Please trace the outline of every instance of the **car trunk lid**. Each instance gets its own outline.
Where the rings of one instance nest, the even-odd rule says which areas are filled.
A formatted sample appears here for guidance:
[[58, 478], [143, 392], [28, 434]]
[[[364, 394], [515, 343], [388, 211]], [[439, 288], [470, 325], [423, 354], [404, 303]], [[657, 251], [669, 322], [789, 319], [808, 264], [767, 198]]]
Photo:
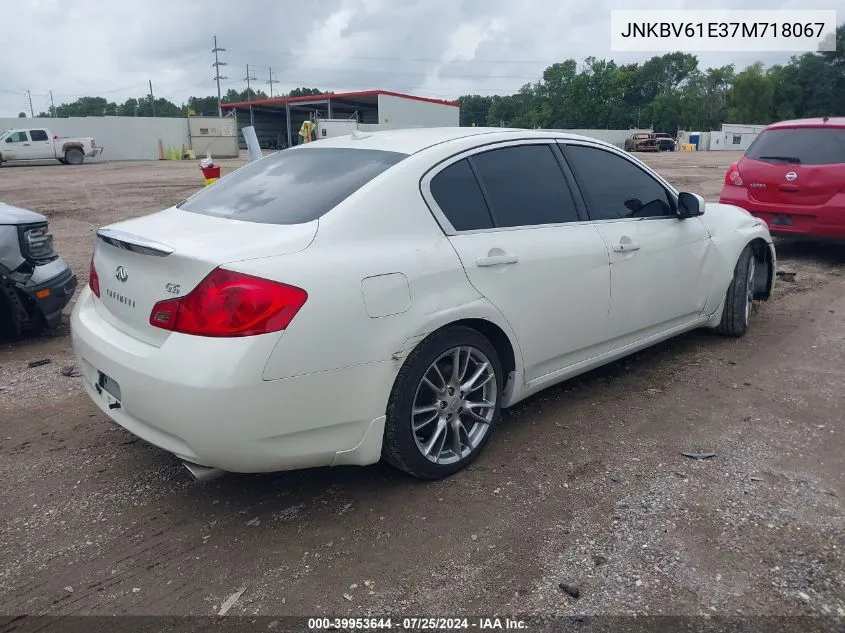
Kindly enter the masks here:
[[99, 231], [93, 261], [99, 280], [101, 297], [95, 303], [98, 314], [117, 329], [132, 337], [158, 347], [172, 334], [149, 324], [151, 310], [157, 302], [186, 295], [215, 268], [233, 262], [298, 252], [308, 247], [316, 234], [318, 221], [298, 224], [281, 225], [247, 222], [191, 213], [172, 208], [155, 214], [112, 225]]

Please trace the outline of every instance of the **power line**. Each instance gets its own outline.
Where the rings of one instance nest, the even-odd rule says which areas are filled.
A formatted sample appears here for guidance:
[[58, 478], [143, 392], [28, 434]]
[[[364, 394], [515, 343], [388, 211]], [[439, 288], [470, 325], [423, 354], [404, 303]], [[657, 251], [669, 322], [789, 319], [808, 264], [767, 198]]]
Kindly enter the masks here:
[[215, 34], [214, 39], [214, 47], [212, 51], [215, 57], [215, 61], [213, 65], [215, 68], [215, 79], [217, 84], [218, 102], [218, 116], [222, 118], [221, 95], [220, 80], [228, 78], [220, 75], [220, 66], [225, 66], [227, 63], [219, 61], [218, 52], [226, 52], [226, 49], [217, 47], [217, 37]]
[[[386, 56], [351, 55], [343, 55], [344, 59], [378, 60], [387, 61], [399, 61], [440, 63], [438, 64], [450, 63], [504, 64], [548, 64], [557, 63], [548, 60], [540, 59], [507, 60], [485, 59], [457, 60], [445, 60], [441, 58], [408, 57]], [[264, 52], [287, 57], [300, 58], [312, 58], [317, 57], [336, 58], [335, 55], [312, 53], [279, 52], [278, 50], [264, 49], [253, 49], [249, 52]]]

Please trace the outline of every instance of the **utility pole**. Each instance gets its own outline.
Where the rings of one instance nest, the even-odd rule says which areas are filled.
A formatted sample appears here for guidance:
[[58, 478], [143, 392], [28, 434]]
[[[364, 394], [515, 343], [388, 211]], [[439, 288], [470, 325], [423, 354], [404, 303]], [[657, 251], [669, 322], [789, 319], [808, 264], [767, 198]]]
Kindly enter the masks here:
[[150, 101], [152, 112], [152, 116], [155, 117], [155, 104], [152, 84], [150, 79], [149, 81], [150, 95]]
[[34, 118], [34, 112], [32, 103], [31, 94], [30, 90], [27, 90], [31, 114], [31, 117]]
[[273, 79], [273, 73], [272, 68], [269, 68], [269, 74], [270, 78], [268, 82], [267, 82], [270, 86], [270, 98], [273, 98], [273, 84], [275, 83], [279, 83], [279, 81]]
[[246, 68], [247, 71], [245, 79], [247, 83], [247, 100], [249, 103], [250, 125], [254, 127], [254, 121], [253, 114], [251, 90], [250, 85], [250, 81], [254, 81], [257, 80], [256, 77], [250, 75], [249, 65], [247, 63]]
[[51, 103], [51, 117], [55, 119], [57, 115], [54, 103], [53, 98], [52, 90], [49, 91]]
[[220, 52], [225, 52], [226, 48], [221, 48], [217, 46], [217, 38], [215, 34], [214, 39], [214, 47], [212, 51], [215, 57], [215, 61], [213, 65], [215, 68], [215, 79], [217, 84], [218, 102], [218, 116], [222, 118], [222, 101], [220, 81], [228, 78], [220, 75], [220, 66], [225, 66], [226, 62], [220, 62], [218, 54]]

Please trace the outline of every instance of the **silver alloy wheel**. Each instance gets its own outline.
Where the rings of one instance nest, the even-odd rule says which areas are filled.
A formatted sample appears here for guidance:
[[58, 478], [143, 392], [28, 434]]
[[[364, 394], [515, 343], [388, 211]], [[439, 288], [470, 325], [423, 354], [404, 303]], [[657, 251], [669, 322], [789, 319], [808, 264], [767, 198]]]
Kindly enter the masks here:
[[755, 258], [754, 258], [753, 253], [750, 257], [747, 272], [747, 281], [745, 311], [745, 321], [746, 327], [749, 323], [752, 310], [754, 291], [754, 281], [756, 270]]
[[470, 454], [487, 435], [497, 406], [498, 388], [493, 365], [483, 352], [471, 346], [463, 346], [450, 349], [436, 359], [425, 372], [417, 388], [412, 407], [411, 422], [415, 442], [422, 455], [431, 462], [441, 465], [453, 464]]

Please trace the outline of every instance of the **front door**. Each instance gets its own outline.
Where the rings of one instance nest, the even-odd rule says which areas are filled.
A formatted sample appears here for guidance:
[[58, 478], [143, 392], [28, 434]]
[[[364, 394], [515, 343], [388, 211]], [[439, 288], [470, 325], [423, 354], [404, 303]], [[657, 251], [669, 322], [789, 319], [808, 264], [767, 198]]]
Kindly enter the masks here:
[[561, 166], [562, 157], [552, 144], [535, 141], [531, 143], [513, 143], [472, 153], [454, 160], [430, 180], [430, 194], [451, 226], [447, 232], [472, 285], [503, 314], [516, 334], [523, 358], [526, 382], [535, 379], [590, 357], [591, 351], [605, 339], [610, 295], [610, 280], [608, 256], [602, 237], [594, 225], [581, 221]]
[[613, 151], [589, 145], [566, 144], [565, 152], [575, 174], [589, 212], [608, 249], [611, 267], [611, 304], [607, 338], [623, 345], [698, 319], [704, 309], [710, 290], [706, 282], [705, 264], [713, 249], [708, 231], [698, 218], [678, 219], [674, 197], [667, 188], [637, 163]]
[[13, 133], [6, 137], [1, 151], [4, 160], [27, 160], [30, 152], [31, 143], [26, 131], [21, 130]]

